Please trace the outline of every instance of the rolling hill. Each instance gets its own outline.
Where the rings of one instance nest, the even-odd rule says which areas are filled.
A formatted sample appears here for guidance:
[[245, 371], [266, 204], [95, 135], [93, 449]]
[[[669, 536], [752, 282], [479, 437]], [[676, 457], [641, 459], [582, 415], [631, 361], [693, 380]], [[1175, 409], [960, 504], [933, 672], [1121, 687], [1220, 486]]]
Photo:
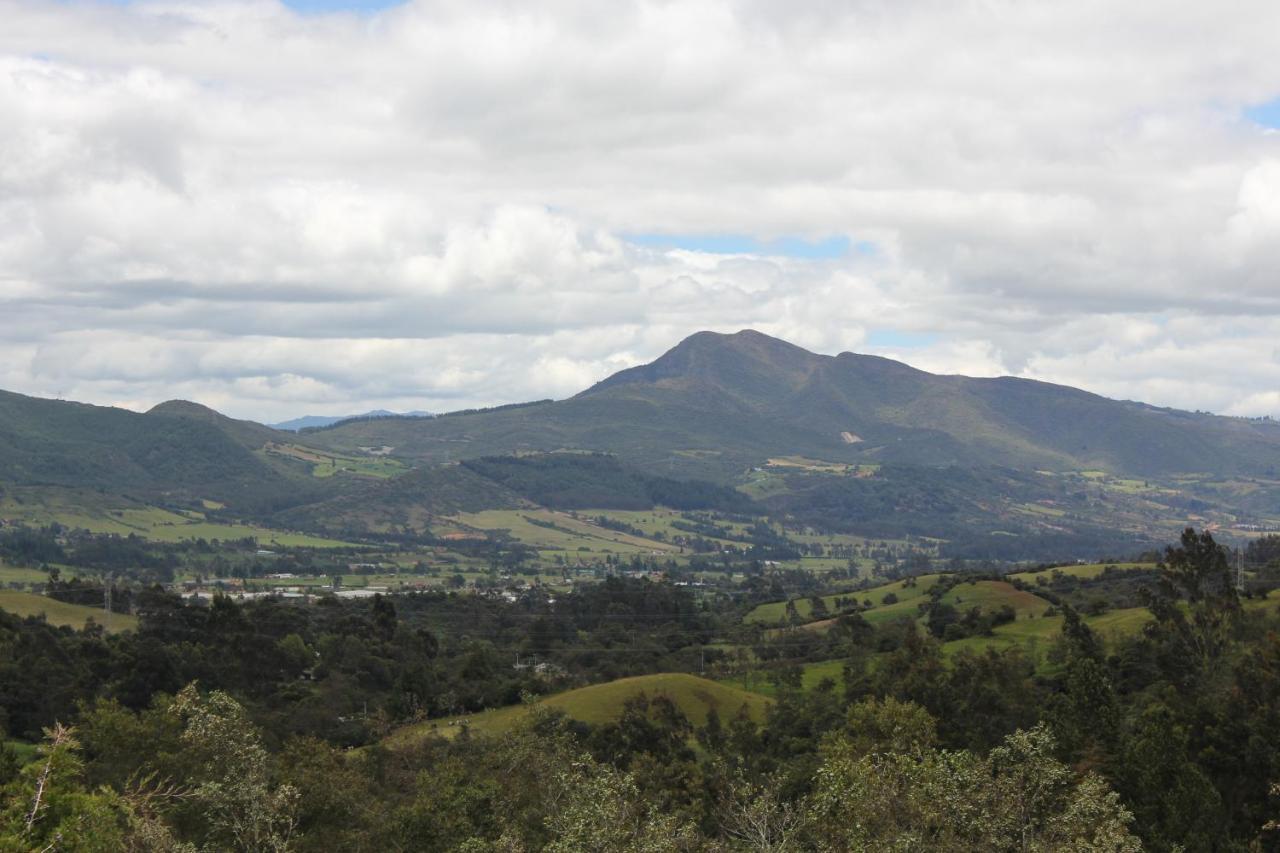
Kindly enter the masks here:
[[695, 726], [704, 726], [710, 710], [714, 708], [724, 722], [730, 721], [744, 706], [752, 720], [760, 723], [771, 700], [761, 695], [686, 673], [661, 673], [629, 677], [576, 689], [539, 699], [534, 705], [516, 705], [455, 718], [411, 725], [392, 733], [385, 741], [390, 746], [407, 745], [429, 734], [451, 737], [460, 732], [463, 722], [472, 733], [497, 735], [511, 729], [534, 707], [563, 711], [571, 719], [597, 725], [618, 719], [627, 700], [642, 693], [651, 698], [668, 697]]
[[144, 414], [111, 407], [101, 407], [0, 392], [0, 484], [73, 487], [173, 501], [207, 499], [258, 507], [307, 499], [309, 484], [297, 467], [274, 460], [259, 451], [275, 432], [259, 425], [227, 418], [205, 407], [179, 401], [162, 404]]

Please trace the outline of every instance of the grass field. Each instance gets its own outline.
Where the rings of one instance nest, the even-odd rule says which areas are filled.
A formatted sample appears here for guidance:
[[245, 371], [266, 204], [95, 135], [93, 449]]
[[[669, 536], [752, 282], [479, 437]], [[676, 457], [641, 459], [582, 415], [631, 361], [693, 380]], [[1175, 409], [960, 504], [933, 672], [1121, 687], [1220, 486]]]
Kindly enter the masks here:
[[[943, 644], [944, 654], [953, 655], [963, 650], [980, 652], [989, 648], [1002, 649], [1017, 647], [1023, 649], [1039, 670], [1044, 667], [1048, 650], [1062, 629], [1062, 616], [1021, 617], [1013, 622], [996, 627], [990, 637], [976, 636]], [[1094, 617], [1085, 617], [1085, 623], [1105, 639], [1131, 635], [1141, 629], [1152, 617], [1145, 607], [1113, 610]]]
[[[934, 574], [914, 578], [914, 585], [908, 585], [908, 581], [898, 581], [864, 590], [821, 596], [829, 609], [834, 609], [836, 600], [842, 597], [850, 597], [860, 602], [870, 600], [874, 609], [863, 613], [868, 620], [879, 621], [914, 612], [917, 599], [925, 595], [941, 576]], [[786, 601], [761, 604], [747, 614], [744, 621], [749, 623], [770, 624], [780, 624], [786, 620]], [[803, 621], [812, 616], [812, 606], [808, 598], [802, 598], [795, 601], [796, 610]], [[884, 606], [884, 597], [890, 594], [896, 595], [898, 604]], [[873, 619], [872, 614], [883, 611]]]
[[512, 729], [534, 706], [562, 710], [570, 718], [597, 725], [615, 720], [621, 715], [624, 704], [631, 697], [644, 693], [650, 697], [664, 696], [672, 700], [696, 727], [703, 725], [710, 709], [714, 707], [725, 724], [745, 705], [753, 721], [762, 722], [769, 699], [761, 695], [685, 673], [667, 673], [632, 677], [590, 686], [543, 698], [530, 706], [511, 706], [450, 719], [444, 719], [402, 728], [387, 738], [388, 746], [403, 745], [431, 733], [453, 738], [460, 730], [463, 721], [473, 734], [497, 735]]
[[123, 614], [112, 614], [108, 617], [101, 609], [61, 602], [44, 596], [9, 590], [0, 590], [0, 608], [21, 617], [43, 615], [50, 624], [81, 629], [89, 618], [99, 624], [105, 623], [109, 632], [136, 629], [138, 622], [136, 617]]
[[1109, 565], [1119, 571], [1146, 570], [1155, 569], [1155, 563], [1142, 563], [1122, 562], [1120, 563], [1106, 563], [1067, 565], [1033, 572], [1019, 572], [1008, 575], [1009, 579], [1014, 579], [1033, 584], [1042, 578], [1047, 582], [1054, 573], [1061, 573], [1068, 576], [1081, 579], [1090, 579], [1101, 575]]
[[[813, 690], [825, 679], [829, 678], [838, 686], [843, 685], [843, 676], [844, 660], [836, 659], [801, 664], [801, 685], [803, 690]], [[722, 680], [720, 683], [738, 688], [742, 690], [770, 697], [776, 695], [776, 689], [765, 671], [753, 671]]]
[[2, 742], [13, 750], [17, 757], [19, 765], [22, 766], [32, 763], [38, 756], [38, 750], [37, 745], [17, 740], [0, 740]]
[[404, 473], [407, 469], [403, 463], [386, 456], [345, 454], [324, 451], [298, 445], [269, 442], [263, 449], [263, 453], [292, 459], [312, 466], [312, 476], [323, 478], [344, 474], [385, 479]]
[[1051, 606], [1049, 602], [1030, 592], [1019, 590], [1007, 582], [983, 580], [972, 583], [962, 583], [955, 586], [942, 597], [942, 602], [954, 606], [957, 610], [966, 611], [977, 605], [983, 612], [991, 612], [1007, 605], [1013, 607], [1019, 618], [1030, 616], [1039, 616]]
[[48, 573], [39, 569], [15, 567], [0, 563], [0, 586], [16, 583], [20, 584], [43, 583], [48, 580]]
[[72, 529], [82, 529], [93, 533], [125, 535], [133, 534], [156, 541], [171, 542], [202, 538], [208, 540], [232, 540], [253, 537], [263, 546], [330, 548], [354, 548], [353, 544], [306, 534], [268, 529], [252, 525], [210, 522], [202, 512], [192, 510], [176, 511], [142, 505], [112, 505], [92, 492], [66, 489], [15, 489], [0, 499], [0, 517], [33, 525], [42, 525], [55, 522]]
[[[1050, 607], [1050, 603], [1030, 592], [1019, 590], [1007, 582], [984, 580], [958, 584], [943, 595], [941, 601], [963, 612], [978, 606], [983, 613], [993, 612], [1006, 605], [1011, 606], [1019, 618], [1041, 615]], [[902, 618], [914, 619], [923, 622], [924, 618], [919, 611], [921, 600], [936, 582], [938, 575], [919, 577], [916, 587], [907, 587], [900, 582], [869, 590], [865, 597], [861, 591], [853, 595], [861, 602], [868, 598], [876, 605], [871, 609], [860, 612], [863, 619], [874, 625]], [[798, 627], [806, 630], [825, 631], [836, 622], [834, 618], [806, 623]], [[891, 591], [900, 600], [889, 604], [882, 603]], [[799, 601], [796, 610], [801, 611]]]

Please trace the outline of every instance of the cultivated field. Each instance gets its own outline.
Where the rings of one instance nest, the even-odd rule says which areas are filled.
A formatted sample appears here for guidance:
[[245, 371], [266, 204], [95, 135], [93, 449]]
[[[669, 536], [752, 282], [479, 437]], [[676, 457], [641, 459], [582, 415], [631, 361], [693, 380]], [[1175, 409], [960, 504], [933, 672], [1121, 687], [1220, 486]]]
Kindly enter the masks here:
[[204, 513], [196, 510], [169, 510], [138, 504], [130, 506], [110, 505], [92, 493], [60, 489], [16, 489], [0, 499], [0, 518], [32, 525], [59, 524], [70, 529], [81, 529], [100, 534], [135, 535], [160, 542], [175, 542], [202, 538], [210, 541], [255, 538], [261, 546], [332, 548], [353, 548], [358, 546], [332, 539], [301, 533], [269, 529], [253, 525], [210, 522]]
[[590, 552], [623, 555], [677, 554], [680, 549], [676, 546], [616, 531], [592, 523], [587, 519], [604, 512], [578, 511], [575, 517], [565, 512], [543, 509], [519, 509], [515, 510], [487, 510], [475, 513], [464, 513], [451, 517], [450, 521], [475, 529], [487, 531], [505, 530], [522, 543], [538, 549], [573, 554], [580, 552]]

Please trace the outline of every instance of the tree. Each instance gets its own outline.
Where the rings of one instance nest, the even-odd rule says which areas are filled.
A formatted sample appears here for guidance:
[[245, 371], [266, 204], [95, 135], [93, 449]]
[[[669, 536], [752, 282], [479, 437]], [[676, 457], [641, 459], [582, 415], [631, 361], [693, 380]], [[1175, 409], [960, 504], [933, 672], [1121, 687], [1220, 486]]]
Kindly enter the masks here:
[[78, 853], [109, 853], [129, 849], [194, 853], [194, 849], [176, 842], [166, 826], [155, 818], [152, 808], [156, 792], [137, 785], [123, 795], [105, 786], [91, 792], [84, 784], [83, 763], [79, 755], [80, 745], [72, 728], [57, 724], [46, 730], [39, 759], [21, 770], [17, 778], [0, 789], [0, 851], [74, 851]]
[[195, 786], [191, 794], [207, 824], [209, 841], [242, 851], [284, 851], [289, 849], [296, 824], [298, 791], [289, 784], [275, 784], [271, 778], [268, 755], [241, 705], [226, 693], [215, 691], [202, 696], [193, 682], [179, 693], [168, 710], [183, 722], [182, 742], [185, 754], [192, 763]]
[[1162, 647], [1162, 665], [1175, 684], [1188, 689], [1213, 670], [1213, 665], [1228, 648], [1238, 628], [1241, 608], [1232, 580], [1227, 552], [1214, 541], [1210, 532], [1196, 534], [1192, 528], [1183, 531], [1179, 548], [1169, 547], [1159, 567], [1160, 577], [1155, 587], [1146, 591], [1145, 602], [1155, 619], [1146, 629], [1148, 635]]
[[804, 826], [804, 813], [802, 807], [784, 797], [778, 779], [770, 777], [761, 782], [750, 781], [740, 771], [729, 780], [728, 788], [720, 797], [717, 814], [722, 834], [749, 850], [764, 853], [782, 853], [800, 849], [800, 841]]
[[1147, 845], [1154, 850], [1174, 850], [1180, 847], [1190, 850], [1214, 849], [1216, 840], [1225, 836], [1225, 828], [1219, 823], [1223, 810], [1220, 795], [1203, 772], [1188, 756], [1188, 731], [1176, 722], [1173, 711], [1163, 704], [1154, 704], [1142, 712], [1134, 722], [1123, 746], [1117, 777], [1117, 785], [1133, 809]]
[[544, 849], [550, 853], [576, 853], [588, 850], [609, 851], [613, 853], [660, 853], [696, 849], [698, 838], [693, 827], [673, 816], [647, 806], [632, 776], [609, 766], [598, 764], [583, 756], [558, 774], [557, 783], [565, 793], [561, 801], [551, 810], [547, 822], [554, 838]]
[[1044, 726], [1016, 732], [985, 759], [966, 751], [936, 750], [929, 745], [929, 716], [908, 703], [877, 703], [872, 701], [851, 710], [851, 721], [870, 733], [861, 739], [844, 733], [827, 744], [808, 808], [809, 831], [819, 850], [863, 851], [882, 850], [1017, 851], [1079, 850], [1135, 853], [1141, 849], [1137, 838], [1127, 831], [1132, 817], [1101, 778], [1090, 773], [1079, 779], [1053, 756], [1054, 740]]

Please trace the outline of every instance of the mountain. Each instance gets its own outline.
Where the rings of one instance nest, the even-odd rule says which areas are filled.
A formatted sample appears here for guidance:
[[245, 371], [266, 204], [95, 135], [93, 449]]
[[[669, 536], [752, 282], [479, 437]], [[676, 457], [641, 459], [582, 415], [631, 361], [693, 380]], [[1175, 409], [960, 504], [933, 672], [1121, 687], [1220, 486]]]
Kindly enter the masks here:
[[126, 494], [149, 500], [184, 501], [211, 499], [258, 511], [308, 499], [315, 491], [306, 470], [261, 451], [267, 443], [281, 434], [259, 424], [234, 420], [197, 404], [174, 400], [157, 406], [146, 413], [0, 392], [0, 484], [89, 488], [112, 494]]
[[[819, 355], [759, 333], [695, 334], [653, 362], [616, 373], [571, 398], [433, 417], [368, 417], [295, 433], [230, 418], [196, 403], [170, 400], [145, 413], [0, 393], [0, 486], [74, 488], [164, 506], [216, 500], [233, 516], [303, 528], [345, 531], [426, 530], [433, 517], [529, 504], [572, 509], [669, 507], [749, 513], [751, 507], [857, 535], [940, 535], [955, 541], [974, 531], [1007, 539], [1011, 530], [1100, 542], [1109, 530], [1173, 529], [1196, 516], [1227, 524], [1273, 519], [1280, 511], [1280, 424], [1175, 411], [1030, 380], [934, 375], [892, 360], [859, 354]], [[1101, 487], [1097, 472], [1134, 479]]]
[[425, 418], [434, 417], [433, 413], [422, 411], [415, 411], [400, 413], [379, 409], [360, 414], [337, 416], [308, 415], [269, 425], [272, 429], [297, 432], [309, 429], [328, 427], [338, 423], [353, 420], [362, 420], [395, 417], [418, 418]]
[[602, 450], [665, 474], [730, 478], [773, 457], [796, 455], [847, 463], [887, 463], [930, 466], [1000, 466], [1057, 471], [1100, 470], [1143, 477], [1199, 472], [1275, 475], [1280, 467], [1280, 424], [1186, 412], [1104, 397], [1065, 386], [1009, 377], [991, 379], [931, 374], [887, 358], [849, 353], [822, 356], [751, 330], [728, 335], [704, 332], [691, 336], [652, 363], [618, 372], [570, 399], [441, 416], [428, 421], [378, 420], [343, 423], [307, 437], [315, 444], [348, 452], [371, 445], [392, 447], [395, 456], [430, 463], [523, 451]]

